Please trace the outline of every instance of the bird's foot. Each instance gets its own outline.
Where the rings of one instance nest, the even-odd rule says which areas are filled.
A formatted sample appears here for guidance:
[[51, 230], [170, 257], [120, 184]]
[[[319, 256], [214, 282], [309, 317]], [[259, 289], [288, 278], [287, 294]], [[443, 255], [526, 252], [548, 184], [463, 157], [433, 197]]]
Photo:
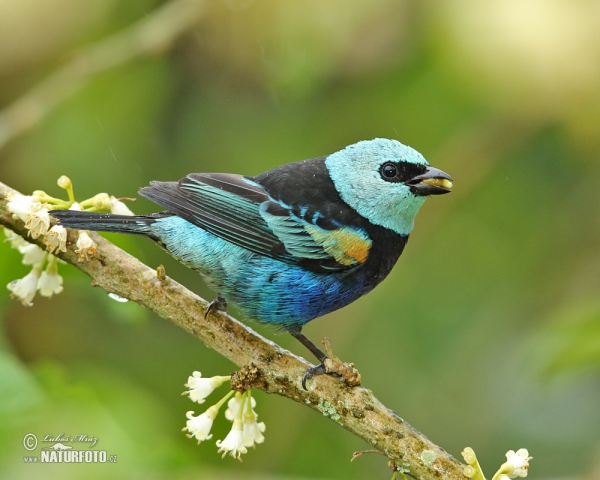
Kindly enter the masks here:
[[[324, 363], [322, 363], [316, 366], [308, 368], [304, 374], [301, 381], [302, 387], [306, 390], [308, 390], [306, 386], [306, 381], [312, 378], [316, 375], [320, 375], [328, 373]], [[329, 360], [327, 357], [325, 360]]]
[[327, 354], [320, 364], [314, 367], [308, 368], [302, 379], [302, 386], [306, 391], [306, 381], [312, 378], [316, 375], [329, 374], [337, 377], [346, 383], [350, 387], [360, 386], [361, 382], [361, 375], [352, 363], [343, 362], [333, 354], [329, 340], [326, 336], [323, 341]]
[[212, 301], [208, 306], [205, 313], [204, 317], [207, 318], [209, 314], [212, 310], [227, 312], [227, 300], [219, 295], [218, 294], [217, 298]]

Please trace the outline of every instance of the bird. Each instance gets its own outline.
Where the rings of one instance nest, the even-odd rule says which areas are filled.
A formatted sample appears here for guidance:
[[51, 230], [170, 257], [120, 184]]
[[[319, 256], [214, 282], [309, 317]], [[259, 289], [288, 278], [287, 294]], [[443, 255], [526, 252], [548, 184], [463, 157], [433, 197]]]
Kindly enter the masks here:
[[304, 389], [308, 379], [327, 372], [324, 363], [328, 356], [302, 333], [302, 328], [312, 320], [344, 307], [369, 292], [389, 274], [404, 249], [413, 228], [415, 216], [428, 196], [450, 193], [454, 180], [446, 173], [431, 166], [418, 151], [393, 139], [376, 138], [357, 142], [329, 155], [282, 165], [253, 177], [227, 173], [192, 173], [178, 181], [154, 181], [139, 190], [139, 194], [166, 209], [157, 213], [135, 216], [96, 213], [71, 210], [55, 210], [50, 213], [65, 227], [89, 230], [138, 234], [148, 237], [185, 265], [197, 271], [217, 296], [205, 312], [207, 316], [213, 309], [225, 311], [229, 302], [235, 304], [244, 318], [275, 326], [290, 333], [314, 354], [320, 364], [308, 368], [302, 379]]

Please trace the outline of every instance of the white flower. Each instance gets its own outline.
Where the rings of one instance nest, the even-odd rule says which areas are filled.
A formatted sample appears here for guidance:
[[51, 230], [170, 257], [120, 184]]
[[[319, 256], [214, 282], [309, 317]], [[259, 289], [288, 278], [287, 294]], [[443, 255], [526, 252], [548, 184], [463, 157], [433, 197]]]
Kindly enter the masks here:
[[259, 444], [264, 442], [264, 438], [263, 433], [266, 427], [264, 422], [257, 423], [255, 414], [250, 416], [244, 415], [243, 434], [243, 445], [246, 447], [252, 447], [255, 443]]
[[29, 235], [35, 239], [42, 235], [45, 235], [48, 231], [50, 224], [50, 217], [47, 209], [41, 206], [38, 208], [34, 208], [34, 210], [31, 214], [26, 222], [25, 226], [29, 229]]
[[43, 249], [36, 245], [27, 243], [29, 244], [22, 246], [18, 247], [18, 251], [23, 254], [23, 258], [22, 263], [26, 265], [33, 265], [40, 264], [44, 261], [46, 257], [46, 253]]
[[111, 195], [108, 201], [110, 208], [111, 213], [116, 214], [133, 216], [134, 214], [125, 204], [113, 196]]
[[[229, 400], [227, 409], [225, 412], [225, 416], [228, 420], [232, 421], [238, 416], [239, 410], [246, 399], [242, 393], [236, 392], [235, 396]], [[256, 407], [256, 401], [252, 396], [251, 399], [252, 408]]]
[[30, 215], [42, 205], [32, 196], [27, 196], [16, 193], [12, 193], [7, 196], [8, 200], [7, 206], [7, 210], [12, 213], [14, 217], [17, 217], [26, 223], [29, 219]]
[[262, 433], [265, 431], [265, 426], [264, 422], [257, 423], [257, 415], [254, 410], [254, 406], [256, 406], [256, 402], [253, 397], [250, 396], [250, 390], [246, 393], [251, 400], [251, 402], [246, 402], [243, 415], [244, 420], [243, 429], [243, 442], [245, 447], [250, 447], [264, 442], [264, 437]]
[[5, 242], [10, 242], [12, 248], [16, 249], [21, 246], [29, 245], [29, 243], [22, 237], [8, 228], [4, 228], [5, 235], [6, 237]]
[[41, 295], [46, 297], [50, 297], [54, 294], [60, 293], [63, 289], [62, 285], [63, 279], [58, 273], [57, 268], [57, 258], [52, 256], [47, 268], [41, 275], [37, 283], [37, 287]]
[[66, 252], [66, 247], [67, 233], [66, 228], [61, 225], [54, 225], [48, 232], [43, 239], [43, 243], [47, 245], [47, 250], [52, 253], [60, 251]]
[[188, 378], [188, 382], [184, 385], [191, 390], [184, 392], [184, 394], [189, 394], [190, 399], [198, 403], [204, 403], [204, 399], [214, 391], [214, 389], [222, 385], [225, 381], [230, 379], [230, 377], [220, 376], [216, 376], [209, 378], [202, 378], [200, 372], [196, 371]]
[[516, 453], [510, 449], [506, 454], [507, 460], [503, 466], [508, 468], [507, 469], [503, 469], [505, 473], [507, 473], [510, 478], [522, 477], [526, 477], [528, 472], [529, 460], [533, 457], [530, 457], [527, 449], [521, 448]]
[[213, 422], [216, 417], [218, 412], [218, 407], [212, 406], [204, 413], [196, 417], [193, 416], [194, 412], [189, 410], [186, 415], [188, 419], [186, 426], [183, 430], [187, 430], [189, 432], [188, 437], [195, 437], [199, 442], [210, 439], [212, 436], [210, 432]]
[[223, 459], [228, 452], [233, 457], [241, 461], [240, 455], [248, 452], [243, 442], [243, 428], [242, 421], [236, 418], [233, 423], [232, 429], [231, 430], [224, 440], [216, 442], [217, 447], [219, 447], [218, 453], [223, 452]]
[[79, 261], [81, 262], [89, 259], [89, 257], [95, 253], [97, 249], [97, 244], [92, 240], [87, 231], [80, 229], [78, 239], [76, 244], [77, 248], [75, 252], [79, 254]]
[[40, 268], [33, 268], [31, 272], [23, 278], [14, 281], [8, 284], [7, 288], [12, 291], [11, 297], [19, 299], [24, 306], [32, 306], [32, 301], [35, 295], [40, 274]]

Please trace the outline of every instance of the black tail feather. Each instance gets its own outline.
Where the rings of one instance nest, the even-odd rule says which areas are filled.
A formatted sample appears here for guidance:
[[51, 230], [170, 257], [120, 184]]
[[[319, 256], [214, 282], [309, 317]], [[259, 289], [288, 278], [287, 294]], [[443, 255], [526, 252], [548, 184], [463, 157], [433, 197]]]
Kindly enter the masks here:
[[68, 228], [72, 228], [88, 230], [112, 232], [136, 234], [140, 234], [152, 237], [151, 225], [156, 222], [158, 215], [138, 216], [132, 216], [112, 214], [105, 214], [81, 211], [69, 210], [56, 210], [50, 211], [50, 215], [58, 219], [60, 224]]

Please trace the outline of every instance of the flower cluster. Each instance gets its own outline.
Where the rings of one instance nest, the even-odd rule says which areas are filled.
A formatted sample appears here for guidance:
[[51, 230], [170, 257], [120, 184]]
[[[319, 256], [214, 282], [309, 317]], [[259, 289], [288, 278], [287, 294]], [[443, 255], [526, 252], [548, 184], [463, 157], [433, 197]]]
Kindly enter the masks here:
[[[68, 201], [52, 197], [41, 191], [35, 191], [31, 196], [14, 193], [8, 196], [7, 210], [14, 216], [24, 222], [29, 236], [33, 239], [42, 238], [46, 251], [35, 244], [30, 243], [9, 229], [5, 229], [6, 241], [23, 255], [22, 264], [33, 266], [31, 272], [22, 278], [11, 282], [7, 286], [13, 298], [20, 300], [25, 306], [31, 306], [37, 291], [43, 296], [50, 297], [63, 291], [62, 278], [58, 273], [58, 260], [53, 254], [66, 251], [67, 235], [66, 229], [60, 225], [51, 226], [49, 211], [63, 209], [94, 211], [106, 211], [127, 215], [134, 215], [124, 203], [112, 196], [102, 193], [79, 203], [75, 201], [71, 179], [65, 176], [58, 178], [58, 186], [67, 191]], [[80, 262], [86, 260], [95, 253], [97, 246], [85, 229], [78, 232], [77, 251]]]
[[[58, 294], [63, 290], [62, 283], [62, 278], [58, 273], [58, 259], [35, 244], [31, 244], [15, 233], [8, 229], [5, 229], [6, 241], [10, 242], [11, 246], [19, 251], [23, 256], [22, 264], [32, 266], [32, 270], [23, 278], [10, 282], [7, 287], [11, 292], [11, 296], [20, 300], [26, 306], [31, 306], [34, 296], [38, 290], [42, 296], [50, 297], [54, 294]], [[64, 233], [64, 238], [57, 226], [52, 229], [57, 229], [52, 237], [54, 249], [62, 249], [62, 245], [66, 244], [66, 230]], [[60, 227], [64, 231], [64, 227]]]
[[[516, 452], [509, 450], [506, 454], [507, 461], [501, 465], [499, 469], [492, 478], [492, 480], [507, 480], [519, 477], [526, 477], [528, 472], [530, 456], [527, 449], [521, 448]], [[461, 452], [468, 465], [465, 467], [464, 472], [467, 477], [479, 480], [486, 480], [475, 454], [472, 448], [468, 447]]]
[[[265, 426], [264, 422], [257, 422], [257, 415], [255, 411], [256, 401], [251, 395], [251, 389], [243, 393], [230, 391], [218, 402], [196, 417], [193, 411], [189, 411], [186, 415], [188, 419], [183, 431], [187, 431], [187, 437], [197, 439], [198, 443], [212, 438], [210, 431], [221, 407], [227, 402], [228, 407], [225, 412], [226, 419], [232, 422], [232, 428], [224, 439], [216, 441], [219, 453], [223, 453], [222, 457], [228, 454], [241, 461], [241, 454], [246, 454], [248, 448], [264, 442], [264, 436]], [[190, 389], [184, 392], [194, 401], [203, 404], [206, 397], [225, 382], [230, 380], [230, 376], [217, 376], [203, 379], [200, 372], [194, 372], [185, 385]]]

